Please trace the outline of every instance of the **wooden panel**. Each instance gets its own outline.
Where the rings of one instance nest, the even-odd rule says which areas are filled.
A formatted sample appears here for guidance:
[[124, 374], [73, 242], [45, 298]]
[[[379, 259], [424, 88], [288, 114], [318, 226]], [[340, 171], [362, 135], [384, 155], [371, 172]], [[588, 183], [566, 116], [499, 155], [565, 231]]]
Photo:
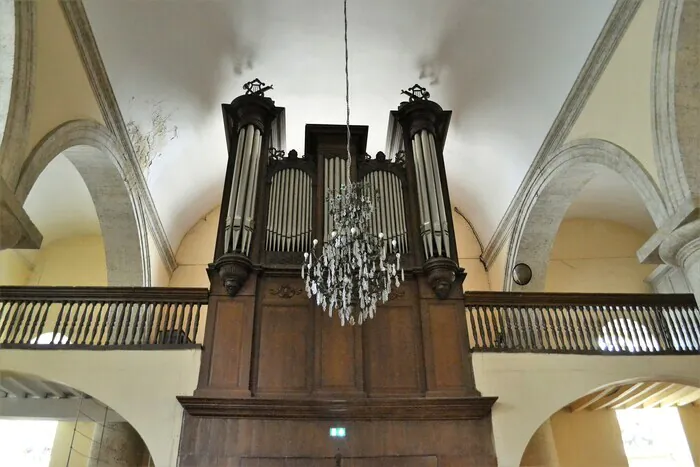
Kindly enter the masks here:
[[406, 306], [380, 307], [374, 319], [363, 325], [363, 331], [365, 339], [364, 353], [365, 383], [367, 392], [372, 395], [417, 395], [423, 393], [422, 352], [419, 317], [419, 312], [416, 307]]
[[215, 302], [216, 307], [213, 330], [214, 334], [211, 353], [211, 371], [209, 375], [209, 387], [216, 388], [243, 390], [247, 391], [249, 386], [251, 341], [253, 321], [253, 301], [252, 297], [222, 299]]
[[335, 464], [333, 459], [291, 458], [285, 458], [280, 459], [268, 458], [243, 458], [240, 463], [240, 467], [333, 467]]
[[316, 339], [315, 365], [316, 371], [315, 392], [322, 395], [350, 396], [362, 393], [363, 389], [362, 360], [362, 328], [358, 326], [341, 326], [340, 321], [336, 316], [330, 317], [326, 314], [316, 309], [315, 314], [317, 334]]
[[[233, 418], [202, 418], [186, 415], [180, 450], [180, 465], [195, 466], [255, 466], [252, 460], [278, 461], [270, 464], [259, 464], [279, 467], [279, 462], [285, 459], [289, 461], [309, 461], [302, 466], [315, 466], [312, 461], [322, 460], [330, 463], [321, 465], [334, 466], [334, 455], [339, 452], [346, 457], [344, 465], [348, 465], [350, 460], [357, 461], [360, 467], [391, 466], [390, 461], [413, 461], [414, 463], [394, 464], [398, 466], [433, 467], [432, 459], [437, 458], [439, 467], [493, 467], [497, 466], [493, 445], [490, 419], [463, 421], [388, 421], [343, 422], [349, 436], [342, 440], [331, 440], [328, 434], [329, 428], [337, 425], [333, 422], [292, 421], [286, 420], [240, 420]], [[300, 464], [290, 464], [296, 467]]]
[[449, 302], [423, 302], [422, 309], [423, 329], [428, 393], [433, 395], [464, 394], [467, 390], [465, 378], [465, 360], [467, 356], [466, 343], [463, 339], [466, 335], [466, 328], [464, 320], [464, 310], [462, 305], [457, 311], [454, 304]]
[[308, 305], [300, 306], [279, 306], [263, 305], [261, 312], [260, 340], [257, 385], [256, 394], [280, 395], [298, 393], [308, 393], [311, 388], [312, 353], [313, 335], [312, 313]]
[[341, 466], [344, 467], [438, 467], [437, 457], [433, 456], [410, 457], [388, 456], [387, 457], [367, 458], [356, 458], [342, 459]]

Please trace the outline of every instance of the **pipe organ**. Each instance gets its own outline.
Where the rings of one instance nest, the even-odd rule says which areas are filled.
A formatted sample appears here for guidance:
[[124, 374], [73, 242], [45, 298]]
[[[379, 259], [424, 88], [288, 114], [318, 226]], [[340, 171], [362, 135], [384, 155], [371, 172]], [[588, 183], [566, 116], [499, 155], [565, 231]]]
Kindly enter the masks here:
[[323, 203], [324, 207], [324, 239], [328, 241], [334, 228], [334, 223], [325, 200], [325, 196], [334, 192], [340, 191], [342, 185], [344, 185], [350, 177], [349, 162], [345, 156], [326, 156], [324, 159], [324, 199]]
[[[301, 252], [308, 251], [311, 245], [312, 238], [313, 214], [313, 185], [312, 178], [313, 172], [309, 173], [305, 170], [311, 170], [310, 164], [303, 162], [290, 166], [284, 163], [284, 159], [280, 156], [283, 151], [276, 153], [277, 157], [271, 160], [271, 173], [268, 197], [266, 252]], [[290, 151], [289, 162], [298, 162], [296, 151]]]
[[374, 161], [368, 160], [360, 160], [360, 166], [372, 164], [374, 169], [366, 173], [361, 179], [367, 183], [369, 191], [367, 195], [376, 199], [374, 211], [369, 226], [372, 233], [376, 235], [381, 232], [385, 234], [389, 240], [397, 240], [397, 250], [404, 256], [408, 251], [408, 234], [406, 226], [406, 214], [404, 202], [404, 193], [406, 189], [404, 159], [402, 154], [395, 162], [387, 161], [384, 153], [379, 153]]
[[225, 240], [225, 253], [240, 252], [248, 256], [250, 250], [250, 245], [252, 237], [255, 210], [254, 206], [257, 184], [257, 177], [260, 159], [262, 130], [251, 123], [240, 129], [235, 158], [237, 162], [234, 166], [228, 209], [226, 217]]
[[[457, 266], [452, 220], [442, 156], [450, 114], [419, 92], [409, 92], [409, 100], [390, 113], [389, 145], [375, 156], [367, 155], [367, 126], [350, 126], [350, 158], [346, 157], [347, 134], [345, 125], [306, 125], [303, 152], [284, 148], [284, 110], [263, 94], [271, 88], [258, 81], [246, 84], [246, 94], [222, 106], [229, 154], [213, 263], [207, 269], [211, 285], [199, 381], [194, 395], [178, 397], [185, 411], [179, 460], [181, 466], [228, 465], [279, 467], [291, 459], [304, 465], [327, 465], [339, 449], [372, 465], [388, 465], [396, 459], [417, 459], [416, 465], [452, 465], [495, 466], [489, 416], [495, 398], [481, 397], [475, 387], [467, 339], [462, 284], [466, 273]], [[368, 229], [396, 241], [406, 278], [388, 294], [388, 300], [378, 306], [375, 317], [359, 326], [343, 327], [306, 296], [300, 266], [314, 239], [322, 241], [333, 229], [325, 198], [350, 180], [362, 181], [374, 205]], [[349, 433], [346, 445], [326, 443], [329, 423], [342, 423]], [[410, 420], [411, 429], [395, 431], [397, 424]]]

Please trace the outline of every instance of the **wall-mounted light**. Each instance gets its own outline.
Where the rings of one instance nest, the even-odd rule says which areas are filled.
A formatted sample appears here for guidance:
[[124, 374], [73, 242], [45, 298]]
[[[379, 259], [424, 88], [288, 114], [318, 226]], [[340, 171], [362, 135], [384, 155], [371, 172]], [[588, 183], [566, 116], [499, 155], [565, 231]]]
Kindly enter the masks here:
[[527, 264], [523, 263], [518, 263], [513, 267], [512, 275], [513, 281], [517, 284], [521, 286], [527, 285], [531, 281], [532, 277], [532, 270]]
[[333, 427], [332, 429], [331, 427], [329, 433], [331, 438], [344, 438], [346, 435], [346, 429], [343, 427]]

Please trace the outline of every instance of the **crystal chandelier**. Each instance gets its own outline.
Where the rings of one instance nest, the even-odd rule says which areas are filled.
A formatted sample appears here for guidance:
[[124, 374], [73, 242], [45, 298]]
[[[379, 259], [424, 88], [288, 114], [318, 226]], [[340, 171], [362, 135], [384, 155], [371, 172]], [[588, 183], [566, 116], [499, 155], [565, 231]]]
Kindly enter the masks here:
[[[338, 190], [327, 194], [326, 202], [335, 229], [321, 246], [317, 239], [313, 239], [311, 251], [305, 253], [301, 273], [309, 298], [315, 298], [316, 304], [332, 315], [335, 310], [342, 324], [361, 324], [375, 315], [378, 305], [387, 301], [393, 285], [398, 288], [404, 279], [404, 272], [400, 265], [401, 256], [395, 239], [389, 239], [381, 232], [375, 235], [368, 227], [378, 195], [366, 183], [349, 181]], [[350, 162], [350, 124], [347, 22], [347, 0], [344, 0], [346, 102], [347, 157]]]

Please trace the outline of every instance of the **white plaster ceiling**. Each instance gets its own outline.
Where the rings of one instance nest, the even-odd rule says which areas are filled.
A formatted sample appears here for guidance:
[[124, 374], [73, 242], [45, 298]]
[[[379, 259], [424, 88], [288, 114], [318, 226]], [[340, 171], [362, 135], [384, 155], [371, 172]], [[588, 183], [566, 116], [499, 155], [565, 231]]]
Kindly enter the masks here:
[[585, 185], [566, 213], [565, 218], [586, 218], [603, 219], [624, 224], [651, 236], [656, 230], [653, 220], [646, 209], [641, 198], [635, 190], [622, 176], [610, 170], [604, 170], [598, 175]]
[[[454, 113], [445, 153], [452, 202], [470, 217], [482, 239], [490, 238], [523, 178], [605, 22], [615, 0], [441, 0], [432, 2], [412, 0], [349, 0], [349, 23], [352, 123], [370, 125], [368, 153], [384, 150], [388, 115], [403, 100], [398, 91], [418, 82], [428, 87], [435, 101]], [[275, 86], [270, 96], [287, 110], [287, 148], [302, 150], [305, 123], [343, 123], [344, 117], [342, 0], [204, 0], [137, 1], [85, 0], [86, 9], [124, 117], [148, 132], [154, 111], [161, 118], [148, 184], [174, 249], [191, 226], [219, 202], [226, 162], [226, 151], [220, 106], [242, 93], [241, 84], [256, 77]]]
[[99, 222], [95, 207], [87, 187], [80, 174], [71, 162], [63, 155], [59, 155], [51, 161], [40, 175], [29, 193], [24, 205], [24, 209], [43, 236], [42, 246], [48, 245], [52, 242], [60, 239], [74, 236], [95, 235], [101, 235]]

